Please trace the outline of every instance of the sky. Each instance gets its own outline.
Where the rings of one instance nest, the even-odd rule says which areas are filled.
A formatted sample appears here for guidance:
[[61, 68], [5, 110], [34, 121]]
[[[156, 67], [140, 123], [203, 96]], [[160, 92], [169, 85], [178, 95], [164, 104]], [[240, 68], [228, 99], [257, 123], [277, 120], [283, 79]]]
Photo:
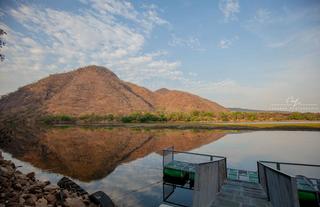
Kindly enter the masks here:
[[123, 79], [151, 89], [167, 88], [187, 91], [217, 102], [227, 107], [238, 107], [254, 109], [275, 110], [280, 106], [295, 106], [296, 111], [320, 111], [320, 0], [193, 0], [143, 0], [135, 1], [113, 0], [77, 0], [73, 1], [23, 0], [0, 0], [0, 27], [8, 33], [4, 37], [7, 45], [0, 50], [7, 57], [0, 65], [0, 96], [15, 91], [20, 87], [38, 80], [51, 74], [64, 72], [88, 65], [94, 64], [107, 67]]

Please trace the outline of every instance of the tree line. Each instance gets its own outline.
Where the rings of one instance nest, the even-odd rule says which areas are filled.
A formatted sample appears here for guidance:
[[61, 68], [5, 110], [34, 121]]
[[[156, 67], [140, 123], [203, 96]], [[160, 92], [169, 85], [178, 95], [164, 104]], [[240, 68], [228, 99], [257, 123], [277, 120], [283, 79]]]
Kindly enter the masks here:
[[156, 112], [152, 113], [148, 112], [137, 112], [126, 115], [119, 115], [109, 114], [103, 115], [91, 114], [79, 116], [74, 116], [62, 114], [56, 115], [48, 115], [41, 118], [41, 121], [47, 124], [72, 123], [107, 123], [111, 122], [122, 123], [139, 123], [162, 122], [229, 122], [272, 121], [288, 121], [293, 120], [320, 121], [320, 113], [306, 113], [294, 112], [290, 113], [270, 112], [212, 112], [196, 111], [191, 112], [174, 112], [170, 113], [160, 112]]

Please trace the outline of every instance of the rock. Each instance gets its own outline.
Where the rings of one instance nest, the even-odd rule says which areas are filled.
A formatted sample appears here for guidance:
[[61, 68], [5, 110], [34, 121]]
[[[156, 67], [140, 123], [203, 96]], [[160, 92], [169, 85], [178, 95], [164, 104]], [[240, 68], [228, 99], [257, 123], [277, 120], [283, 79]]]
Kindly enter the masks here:
[[11, 167], [14, 169], [16, 169], [16, 167], [14, 163], [12, 162], [10, 162]]
[[88, 194], [84, 194], [83, 196], [82, 194], [82, 199], [87, 200], [89, 200], [89, 198]]
[[37, 202], [36, 200], [36, 205], [34, 206], [39, 207], [47, 207], [47, 205], [48, 203], [46, 199], [42, 198], [40, 198]]
[[[21, 171], [19, 170], [15, 170], [15, 174], [18, 175], [23, 175]], [[19, 167], [19, 166], [18, 165], [18, 167]]]
[[10, 202], [5, 206], [8, 207], [21, 207], [23, 206], [19, 205], [19, 203], [15, 202]]
[[44, 186], [46, 186], [50, 184], [50, 181], [43, 181]]
[[28, 181], [24, 179], [20, 179], [19, 181], [22, 186], [28, 186], [29, 184], [29, 182]]
[[7, 166], [8, 167], [3, 167], [1, 166], [0, 168], [1, 176], [9, 178], [10, 177], [13, 175], [14, 171], [11, 167]]
[[25, 203], [25, 199], [24, 198], [20, 196], [19, 200], [19, 204], [24, 204]]
[[56, 200], [56, 196], [52, 194], [48, 194], [47, 196], [46, 194], [46, 198], [48, 202], [48, 203], [53, 204], [54, 204]]
[[10, 190], [9, 194], [8, 192], [7, 194], [7, 198], [11, 198], [16, 196], [17, 195], [16, 192]]
[[20, 173], [17, 173], [16, 171], [15, 175], [16, 179], [22, 180], [26, 180], [27, 178], [24, 174]]
[[28, 194], [24, 194], [24, 193], [20, 195], [20, 197], [25, 199], [28, 198], [29, 195]]
[[69, 191], [68, 191], [65, 189], [63, 189], [62, 194], [63, 192], [63, 197], [66, 198], [66, 197], [70, 197], [70, 195]]
[[90, 201], [89, 200], [85, 200], [84, 198], [83, 202], [86, 206], [90, 204]]
[[74, 192], [72, 192], [71, 195], [71, 197], [75, 198], [78, 197], [78, 194]]
[[38, 184], [34, 184], [30, 186], [28, 190], [29, 190], [30, 193], [41, 193], [42, 191], [41, 186], [38, 185]]
[[32, 180], [35, 180], [35, 173], [33, 172], [31, 172], [27, 174], [26, 177], [27, 177]]
[[67, 207], [86, 207], [86, 206], [81, 199], [77, 198], [67, 198], [65, 204]]
[[[50, 184], [50, 181], [37, 181], [34, 172], [29, 173], [26, 175], [16, 169], [15, 165], [11, 161], [3, 160], [0, 155], [0, 207], [56, 207], [75, 207], [96, 206], [88, 199], [88, 195], [80, 196], [73, 192], [62, 189], [55, 184]], [[64, 198], [60, 198], [60, 194], [62, 194]], [[65, 202], [62, 202], [61, 199], [66, 200]]]
[[56, 185], [51, 184], [49, 185], [48, 185], [44, 187], [44, 191], [47, 191], [52, 192], [57, 190], [58, 189], [60, 188]]
[[38, 193], [36, 194], [35, 194], [38, 200], [39, 199], [43, 197], [42, 193]]
[[34, 206], [36, 201], [37, 200], [32, 198], [28, 198], [25, 200], [25, 204], [32, 206]]
[[32, 194], [29, 194], [25, 197], [27, 197], [25, 201], [25, 204], [33, 206], [33, 204], [34, 206], [37, 200], [37, 197], [36, 196]]
[[21, 190], [22, 189], [22, 185], [20, 183], [16, 183], [14, 186], [15, 189], [17, 190]]

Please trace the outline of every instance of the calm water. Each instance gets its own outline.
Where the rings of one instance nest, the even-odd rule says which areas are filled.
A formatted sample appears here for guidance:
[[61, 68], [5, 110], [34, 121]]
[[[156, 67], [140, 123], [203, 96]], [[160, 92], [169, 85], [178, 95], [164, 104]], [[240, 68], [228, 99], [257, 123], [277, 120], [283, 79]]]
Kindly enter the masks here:
[[101, 190], [107, 193], [118, 206], [158, 206], [162, 201], [162, 161], [161, 150], [172, 145], [179, 150], [227, 156], [228, 167], [241, 169], [256, 170], [256, 160], [268, 160], [320, 164], [320, 132], [298, 131], [279, 131], [235, 132], [204, 130], [147, 130], [92, 128], [87, 129], [81, 128], [56, 128], [47, 130], [40, 129], [30, 130], [16, 134], [14, 139], [5, 140], [1, 145], [5, 158], [14, 160], [17, 166], [23, 166], [19, 169], [24, 172], [34, 171], [40, 179], [50, 180], [55, 183], [64, 175], [71, 177], [90, 193]]

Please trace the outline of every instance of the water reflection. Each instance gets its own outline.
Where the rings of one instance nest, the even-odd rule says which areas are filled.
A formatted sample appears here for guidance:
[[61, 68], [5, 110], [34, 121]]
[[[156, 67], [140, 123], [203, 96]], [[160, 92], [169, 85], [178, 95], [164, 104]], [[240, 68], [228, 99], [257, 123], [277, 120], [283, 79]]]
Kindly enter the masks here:
[[241, 169], [256, 170], [256, 160], [271, 160], [320, 164], [320, 154], [318, 149], [320, 145], [320, 132], [298, 131], [262, 131], [256, 132], [234, 133], [220, 131], [169, 130], [138, 130], [119, 128], [110, 129], [102, 128], [89, 129], [81, 128], [55, 128], [53, 129], [19, 129], [20, 132], [15, 132], [13, 138], [0, 140], [0, 145], [3, 150], [12, 154], [13, 158], [6, 152], [4, 157], [12, 159], [18, 165], [22, 165], [21, 171], [27, 172], [35, 171], [38, 177], [55, 182], [64, 175], [72, 177], [79, 184], [90, 193], [101, 190], [107, 193], [118, 206], [158, 206], [162, 201], [162, 162], [161, 149], [174, 145], [177, 150], [220, 155], [227, 157], [228, 167]]
[[202, 153], [215, 153], [219, 155], [227, 157], [228, 167], [232, 168], [252, 170], [256, 170], [257, 160], [264, 160], [290, 162], [316, 164], [320, 164], [320, 152], [319, 148], [320, 144], [320, 132], [314, 131], [253, 131], [255, 132], [250, 132], [234, 134], [229, 134], [216, 142], [203, 146], [191, 151]]
[[[112, 172], [119, 164], [128, 162], [145, 156], [153, 152], [161, 152], [162, 149], [173, 145], [176, 149], [188, 151], [219, 139], [226, 134], [223, 132], [217, 132], [186, 130], [137, 130], [125, 128], [118, 129], [98, 128], [80, 128], [54, 128], [35, 132], [31, 131], [23, 131], [19, 134], [16, 133], [15, 137], [8, 143], [2, 144], [2, 148], [10, 153], [15, 157], [21, 160], [26, 161], [39, 168], [53, 172], [69, 176], [75, 179], [87, 182], [103, 178]], [[23, 138], [24, 136], [29, 138]]]

